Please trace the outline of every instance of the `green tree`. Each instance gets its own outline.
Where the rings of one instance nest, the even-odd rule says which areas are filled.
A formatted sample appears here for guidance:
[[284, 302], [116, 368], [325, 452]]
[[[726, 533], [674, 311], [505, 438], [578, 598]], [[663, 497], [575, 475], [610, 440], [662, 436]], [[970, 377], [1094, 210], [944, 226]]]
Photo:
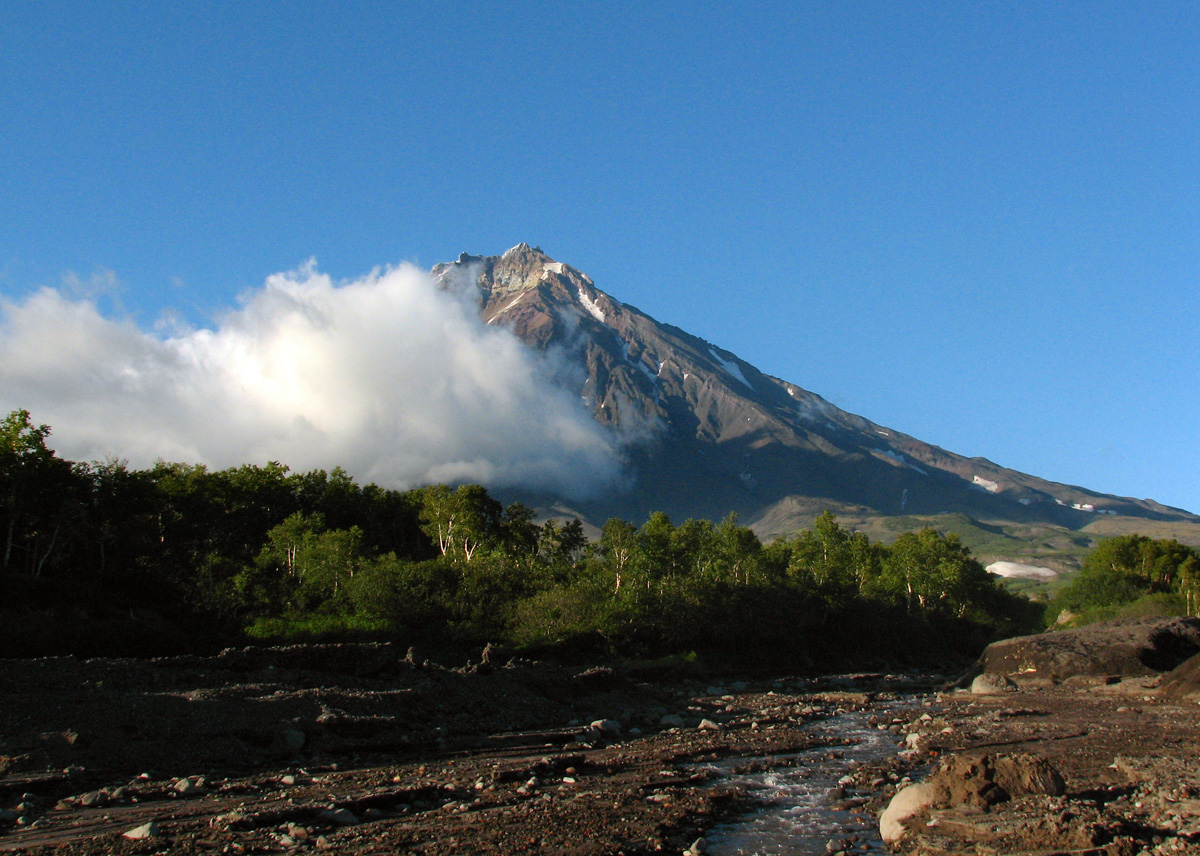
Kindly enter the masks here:
[[85, 487], [81, 473], [69, 462], [59, 458], [45, 445], [51, 429], [46, 425], [33, 425], [29, 411], [18, 410], [10, 413], [0, 424], [0, 524], [3, 540], [0, 555], [0, 569], [7, 573], [21, 568], [31, 577], [40, 577], [55, 554], [62, 552], [72, 530], [79, 524]]
[[572, 567], [581, 559], [588, 544], [581, 521], [576, 518], [560, 523], [552, 519], [545, 521], [540, 530], [537, 546], [537, 555], [546, 563], [561, 570], [566, 570]]
[[778, 576], [768, 570], [762, 561], [763, 545], [755, 533], [747, 527], [740, 526], [737, 513], [730, 513], [714, 529], [715, 538], [711, 546], [717, 578], [729, 581], [736, 585], [744, 585], [774, 581]]
[[421, 518], [424, 523], [423, 530], [436, 543], [441, 555], [469, 562], [482, 547], [485, 551], [497, 547], [502, 543], [502, 506], [479, 484], [467, 484], [453, 490], [444, 485], [434, 485], [421, 492]]
[[981, 564], [973, 558], [954, 533], [943, 535], [930, 527], [915, 533], [904, 533], [892, 544], [883, 562], [881, 584], [899, 595], [908, 610], [936, 611], [962, 618], [971, 606], [994, 584]]
[[1174, 540], [1155, 540], [1135, 533], [1102, 540], [1084, 559], [1080, 572], [1071, 583], [1059, 593], [1052, 605], [1054, 614], [1063, 609], [1078, 613], [1099, 609], [1110, 609], [1134, 602], [1149, 594], [1180, 593], [1188, 610], [1188, 593], [1194, 591], [1196, 562], [1200, 562], [1200, 553]]
[[859, 593], [860, 570], [857, 566], [862, 551], [860, 541], [866, 541], [841, 528], [833, 514], [827, 511], [816, 517], [812, 528], [800, 533], [788, 542], [790, 551], [787, 575], [793, 586], [822, 603], [827, 609], [838, 610], [845, 608]]
[[601, 559], [602, 565], [611, 581], [611, 588], [614, 594], [620, 592], [637, 566], [639, 555], [638, 533], [636, 527], [627, 521], [617, 518], [611, 518], [602, 527], [598, 547], [598, 553]]

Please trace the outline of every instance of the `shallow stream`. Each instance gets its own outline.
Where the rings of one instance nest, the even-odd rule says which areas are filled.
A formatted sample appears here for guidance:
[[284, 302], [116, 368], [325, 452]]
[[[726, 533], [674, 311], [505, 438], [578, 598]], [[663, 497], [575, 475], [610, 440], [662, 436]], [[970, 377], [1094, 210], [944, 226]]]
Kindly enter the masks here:
[[841, 850], [855, 853], [880, 852], [885, 849], [878, 832], [877, 820], [872, 813], [856, 806], [852, 786], [839, 784], [855, 767], [889, 758], [903, 748], [903, 739], [868, 722], [878, 711], [842, 712], [828, 719], [811, 723], [807, 728], [830, 744], [788, 756], [760, 760], [778, 765], [782, 761], [793, 766], [779, 766], [760, 772], [738, 773], [748, 766], [746, 758], [704, 765], [727, 782], [743, 786], [762, 806], [754, 813], [734, 823], [716, 826], [706, 835], [708, 856], [742, 856], [823, 855]]

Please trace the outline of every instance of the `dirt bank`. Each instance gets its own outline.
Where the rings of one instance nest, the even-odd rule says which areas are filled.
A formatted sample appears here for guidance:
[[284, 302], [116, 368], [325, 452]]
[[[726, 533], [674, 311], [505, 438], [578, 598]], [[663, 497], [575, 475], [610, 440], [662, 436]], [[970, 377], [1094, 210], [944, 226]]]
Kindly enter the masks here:
[[[1165, 675], [1154, 670], [1171, 668], [1194, 650], [1195, 618], [1101, 626], [998, 643], [980, 660], [985, 672], [967, 689], [939, 695], [937, 720], [911, 723], [909, 741], [919, 756], [944, 762], [925, 787], [898, 801], [890, 813], [903, 817], [899, 851], [926, 856], [955, 853], [986, 854], [1124, 856], [1139, 854], [1200, 854], [1200, 675], [1194, 656]], [[1008, 784], [998, 772], [1005, 765], [1021, 764], [1028, 770], [1043, 761], [1062, 778], [1056, 784], [1043, 768], [1026, 783]]]

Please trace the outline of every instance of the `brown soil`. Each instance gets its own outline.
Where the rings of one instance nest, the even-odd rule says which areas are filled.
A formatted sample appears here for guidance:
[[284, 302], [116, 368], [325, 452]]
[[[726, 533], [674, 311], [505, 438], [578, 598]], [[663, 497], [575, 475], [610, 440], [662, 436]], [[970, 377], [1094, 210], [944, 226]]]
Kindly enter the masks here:
[[[995, 696], [951, 690], [900, 709], [896, 681], [875, 677], [832, 683], [791, 678], [716, 686], [675, 676], [576, 669], [531, 663], [485, 664], [454, 670], [410, 662], [387, 646], [308, 646], [156, 661], [54, 659], [0, 662], [0, 850], [64, 853], [297, 853], [326, 848], [339, 853], [638, 854], [687, 851], [713, 825], [751, 810], [753, 797], [694, 769], [697, 761], [767, 757], [759, 766], [787, 765], [787, 754], [821, 743], [805, 725], [855, 708], [875, 711], [880, 727], [911, 734], [912, 751], [856, 772], [841, 797], [855, 812], [878, 813], [908, 773], [915, 776], [946, 756], [995, 758], [1033, 754], [1047, 759], [1066, 781], [1063, 796], [995, 796], [924, 812], [898, 847], [909, 854], [1200, 854], [1200, 708], [1186, 693], [1160, 694], [1161, 676], [1073, 678], [1062, 683], [1034, 682]], [[873, 844], [862, 839], [834, 844], [835, 852], [867, 853]], [[121, 833], [154, 821], [155, 837], [129, 841]], [[588, 725], [608, 718], [607, 734]]]
[[1016, 692], [983, 696], [960, 692], [942, 697], [938, 728], [913, 729], [926, 732], [921, 749], [936, 754], [993, 758], [1032, 753], [1049, 761], [1066, 782], [1065, 796], [1024, 796], [985, 805], [962, 803], [921, 813], [902, 840], [900, 850], [912, 854], [1095, 854], [1200, 854], [1200, 707], [1166, 702], [1157, 693], [1160, 677], [1142, 678], [1072, 680], [1063, 685], [1023, 687]]
[[[173, 658], [154, 661], [50, 659], [0, 662], [0, 818], [0, 849], [71, 854], [178, 852], [266, 853], [334, 849], [340, 853], [494, 853], [628, 854], [685, 851], [715, 823], [750, 810], [749, 796], [695, 769], [695, 763], [723, 758], [785, 757], [823, 743], [803, 725], [851, 709], [877, 709], [888, 725], [895, 695], [873, 692], [877, 679], [823, 686], [797, 679], [715, 687], [706, 682], [526, 663], [482, 664], [455, 670], [409, 662], [388, 646], [345, 645], [227, 652], [216, 658]], [[155, 837], [128, 841], [121, 833], [154, 821]]]

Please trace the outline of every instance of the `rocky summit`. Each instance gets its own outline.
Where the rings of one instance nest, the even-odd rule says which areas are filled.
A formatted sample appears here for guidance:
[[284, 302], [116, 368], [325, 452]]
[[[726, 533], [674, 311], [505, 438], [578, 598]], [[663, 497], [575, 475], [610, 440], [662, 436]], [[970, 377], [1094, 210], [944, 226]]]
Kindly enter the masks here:
[[443, 284], [478, 288], [481, 314], [486, 323], [506, 326], [531, 347], [557, 358], [563, 383], [573, 385], [599, 421], [627, 438], [629, 482], [598, 499], [564, 505], [559, 497], [534, 497], [541, 507], [566, 509], [599, 523], [611, 515], [639, 521], [656, 509], [677, 517], [719, 518], [734, 510], [763, 535], [776, 535], [804, 524], [823, 510], [883, 516], [960, 513], [979, 519], [1040, 522], [1076, 529], [1108, 516], [1197, 523], [1200, 517], [1149, 501], [1107, 495], [1026, 475], [984, 459], [963, 457], [841, 409], [796, 383], [769, 376], [725, 349], [656, 320], [598, 288], [588, 275], [522, 242], [500, 256], [463, 255], [455, 262], [436, 266], [432, 272]]

